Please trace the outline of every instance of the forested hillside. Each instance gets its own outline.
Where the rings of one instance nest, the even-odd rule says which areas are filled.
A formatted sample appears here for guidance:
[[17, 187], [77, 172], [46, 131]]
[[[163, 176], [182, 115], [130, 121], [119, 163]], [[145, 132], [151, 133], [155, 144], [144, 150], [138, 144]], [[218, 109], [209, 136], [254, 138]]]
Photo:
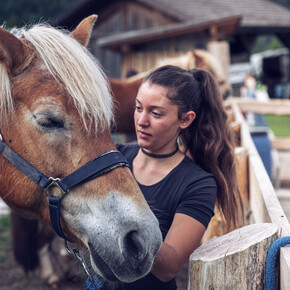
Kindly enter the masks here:
[[80, 0], [0, 0], [0, 24], [1, 26], [4, 22], [6, 27], [20, 27], [26, 24], [31, 23], [39, 22], [40, 20], [44, 21], [48, 21], [63, 12], [76, 2]]
[[271, 1], [284, 6], [288, 8], [289, 10], [290, 8], [290, 0], [271, 0]]

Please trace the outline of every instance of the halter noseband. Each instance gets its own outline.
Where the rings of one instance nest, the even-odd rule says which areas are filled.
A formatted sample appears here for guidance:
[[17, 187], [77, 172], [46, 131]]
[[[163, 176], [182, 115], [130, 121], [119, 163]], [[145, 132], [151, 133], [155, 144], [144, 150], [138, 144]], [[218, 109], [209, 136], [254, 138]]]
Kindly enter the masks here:
[[[0, 132], [0, 154], [8, 160], [12, 164], [43, 189], [49, 197], [49, 208], [51, 223], [53, 228], [58, 235], [64, 239], [70, 241], [63, 232], [60, 222], [60, 205], [61, 201], [71, 188], [86, 182], [102, 175], [118, 167], [129, 166], [128, 162], [120, 152], [114, 150], [105, 152], [78, 169], [69, 175], [61, 179], [58, 178], [48, 177], [42, 173], [20, 156], [10, 147], [5, 143]], [[56, 196], [51, 194], [51, 187], [57, 187], [60, 191], [60, 195]]]

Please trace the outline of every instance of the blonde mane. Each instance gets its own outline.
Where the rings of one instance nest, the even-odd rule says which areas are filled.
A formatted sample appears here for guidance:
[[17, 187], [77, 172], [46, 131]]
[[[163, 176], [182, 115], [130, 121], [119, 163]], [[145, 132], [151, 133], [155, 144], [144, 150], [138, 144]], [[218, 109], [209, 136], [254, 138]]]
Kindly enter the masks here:
[[166, 57], [158, 60], [156, 64], [157, 66], [157, 67], [165, 65], [174, 65], [180, 67], [184, 69], [191, 69], [196, 67], [196, 63], [195, 58], [192, 51], [191, 50], [181, 55], [179, 55], [175, 57]]
[[157, 66], [167, 65], [167, 64], [171, 65], [175, 65], [180, 67], [184, 69], [191, 69], [196, 68], [196, 64], [195, 55], [203, 59], [204, 65], [204, 67], [200, 67], [200, 68], [209, 69], [218, 77], [221, 79], [225, 79], [225, 74], [222, 66], [218, 59], [209, 52], [205, 50], [197, 49], [193, 50], [191, 50], [181, 55], [174, 57], [170, 57], [161, 59], [157, 62]]
[[225, 73], [221, 64], [218, 59], [209, 52], [205, 50], [196, 49], [194, 50], [190, 50], [187, 52], [174, 57], [166, 57], [157, 59], [156, 63], [154, 67], [148, 71], [142, 72], [135, 75], [126, 79], [127, 83], [133, 82], [137, 80], [142, 79], [151, 71], [155, 69], [164, 65], [173, 65], [177, 66], [186, 70], [193, 69], [197, 67], [196, 56], [202, 59], [203, 63], [202, 69], [210, 70], [214, 75], [220, 79], [225, 80]]
[[203, 58], [206, 65], [212, 70], [215, 75], [221, 79], [226, 79], [226, 77], [224, 69], [221, 63], [217, 58], [216, 56], [215, 56], [211, 53], [205, 50], [202, 50], [198, 49], [193, 51], [200, 57]]
[[1, 119], [2, 121], [13, 108], [13, 103], [11, 95], [10, 79], [9, 78], [8, 73], [4, 64], [0, 63], [0, 129], [1, 127]]
[[[110, 125], [113, 119], [113, 107], [112, 98], [107, 79], [100, 66], [97, 60], [91, 55], [87, 49], [80, 44], [73, 38], [69, 36], [67, 31], [57, 29], [45, 24], [38, 24], [29, 29], [22, 28], [18, 30], [13, 29], [13, 33], [19, 38], [23, 38], [30, 42], [36, 50], [39, 57], [43, 62], [50, 73], [64, 88], [72, 98], [82, 118], [87, 129], [93, 123], [97, 129], [105, 128]], [[3, 65], [0, 65], [1, 96], [0, 101], [1, 109], [0, 118], [11, 109], [12, 103], [9, 79], [6, 70]], [[90, 121], [86, 122], [87, 118]]]
[[188, 69], [195, 68], [196, 66], [195, 57], [194, 59], [193, 53], [194, 52], [190, 51], [186, 53], [175, 57], [166, 57], [161, 59], [157, 59], [155, 66], [149, 70], [144, 72], [141, 72], [137, 74], [127, 78], [126, 81], [129, 83], [142, 79], [148, 74], [155, 69], [164, 65], [173, 65], [178, 66], [184, 69]]

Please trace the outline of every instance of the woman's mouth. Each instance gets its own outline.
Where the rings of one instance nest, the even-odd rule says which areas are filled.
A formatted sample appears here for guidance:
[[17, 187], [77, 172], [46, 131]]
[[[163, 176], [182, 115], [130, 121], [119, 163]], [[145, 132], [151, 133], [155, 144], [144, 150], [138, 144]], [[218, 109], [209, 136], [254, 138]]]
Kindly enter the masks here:
[[145, 139], [143, 138], [147, 138], [151, 136], [151, 135], [143, 131], [138, 131], [138, 135], [139, 137]]

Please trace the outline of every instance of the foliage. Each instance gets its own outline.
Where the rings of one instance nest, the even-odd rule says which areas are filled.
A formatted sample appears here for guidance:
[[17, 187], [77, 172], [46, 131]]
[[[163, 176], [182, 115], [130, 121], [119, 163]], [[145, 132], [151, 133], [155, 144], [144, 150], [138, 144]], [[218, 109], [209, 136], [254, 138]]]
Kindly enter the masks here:
[[262, 36], [258, 36], [255, 42], [255, 44], [253, 48], [252, 53], [256, 53], [261, 52], [267, 50], [283, 48], [284, 46], [281, 42], [277, 37], [273, 35], [269, 35], [265, 36], [261, 35]]
[[269, 126], [277, 137], [290, 137], [290, 116], [282, 116], [270, 115], [266, 115], [266, 118]]
[[[266, 35], [268, 36], [260, 35], [262, 36], [258, 36], [255, 42], [255, 44], [253, 48], [252, 53], [256, 53], [261, 52], [267, 50], [283, 48], [284, 46], [278, 38], [274, 35]], [[270, 1], [283, 6], [289, 9], [290, 9], [290, 0], [270, 0]]]
[[[262, 36], [257, 37], [252, 53], [256, 53], [261, 52], [267, 50], [283, 48], [284, 46], [281, 42], [277, 37], [273, 35], [269, 35], [265, 36], [261, 35]], [[283, 6], [289, 9], [290, 9], [290, 0], [270, 0], [270, 1]]]
[[289, 10], [290, 8], [290, 0], [271, 0], [271, 2], [275, 2], [275, 3], [283, 6], [288, 8]]
[[28, 0], [30, 1], [24, 0], [11, 1], [5, 0], [0, 0], [1, 13], [0, 14], [0, 26], [5, 22], [5, 27], [11, 28], [12, 27], [21, 27], [27, 24], [42, 21], [48, 21], [52, 19], [58, 15], [62, 13], [78, 0]]
[[11, 222], [10, 215], [5, 215], [7, 216], [0, 217], [0, 242], [1, 240], [0, 247], [0, 263], [3, 262], [6, 256], [6, 254], [7, 250], [11, 243], [11, 238], [10, 234]]

